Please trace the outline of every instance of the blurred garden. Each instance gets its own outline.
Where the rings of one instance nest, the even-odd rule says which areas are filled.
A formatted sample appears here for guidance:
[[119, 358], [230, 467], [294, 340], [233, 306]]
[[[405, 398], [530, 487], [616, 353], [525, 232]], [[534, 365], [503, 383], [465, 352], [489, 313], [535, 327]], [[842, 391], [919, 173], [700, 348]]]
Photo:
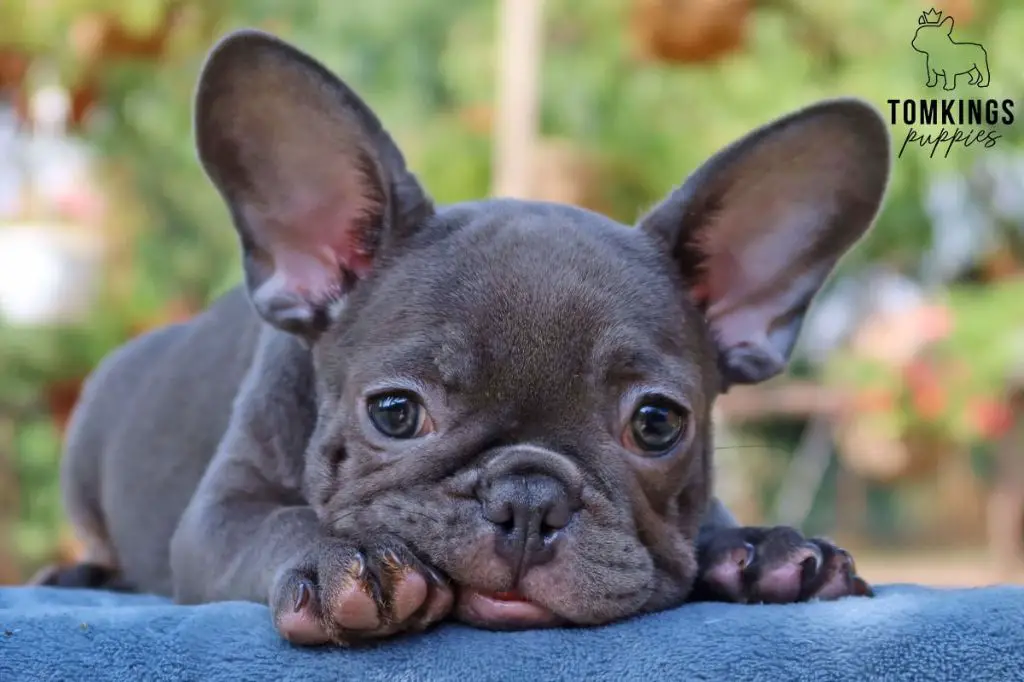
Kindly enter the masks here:
[[[526, 165], [515, 193], [585, 206], [629, 223], [718, 148], [772, 118], [821, 98], [853, 94], [873, 102], [893, 124], [893, 183], [876, 229], [843, 264], [807, 320], [796, 361], [787, 377], [729, 393], [719, 404], [719, 493], [746, 523], [793, 523], [895, 562], [918, 556], [952, 565], [960, 554], [977, 557], [983, 572], [935, 581], [994, 582], [1024, 575], [1024, 107], [1024, 4], [1010, 0], [526, 0], [380, 0], [369, 2], [236, 0], [0, 0], [0, 584], [19, 582], [42, 564], [77, 551], [62, 521], [57, 478], [62, 432], [85, 375], [114, 346], [154, 326], [186, 319], [239, 279], [238, 247], [225, 210], [195, 158], [191, 127], [192, 93], [205, 52], [227, 30], [251, 25], [276, 33], [324, 61], [368, 100], [405, 150], [411, 166], [442, 204], [504, 192], [499, 154], [513, 143]], [[932, 8], [955, 20], [954, 37], [985, 46], [992, 82], [983, 90], [959, 78], [954, 92], [926, 85], [925, 56], [910, 45], [923, 13]], [[903, 119], [902, 101], [943, 98], [1013, 100], [1012, 119], [958, 126], [967, 134], [989, 130], [992, 144], [924, 146], [905, 138], [959, 128]], [[529, 5], [539, 12], [539, 36], [528, 56], [510, 49], [510, 22]], [[535, 118], [518, 119], [507, 95], [535, 88]], [[533, 126], [525, 145], [511, 136], [525, 122]], [[929, 581], [912, 570], [898, 579]]]

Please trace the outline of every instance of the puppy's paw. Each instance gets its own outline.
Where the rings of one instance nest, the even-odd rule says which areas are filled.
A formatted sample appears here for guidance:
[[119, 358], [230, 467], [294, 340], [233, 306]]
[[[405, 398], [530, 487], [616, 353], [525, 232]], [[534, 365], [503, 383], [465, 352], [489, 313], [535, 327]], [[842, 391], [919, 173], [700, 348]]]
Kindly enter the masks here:
[[739, 603], [790, 603], [815, 599], [832, 600], [847, 596], [874, 596], [871, 587], [857, 575], [853, 559], [849, 553], [824, 539], [806, 539], [795, 529], [781, 526], [769, 528], [755, 527], [727, 528], [714, 531], [702, 538], [698, 552], [699, 574], [691, 597], [691, 601], [725, 601]]
[[310, 562], [282, 575], [276, 583], [271, 603], [276, 627], [283, 637], [296, 644], [313, 645], [332, 643], [348, 646], [405, 632], [421, 631], [445, 617], [453, 606], [454, 594], [446, 579], [437, 571], [421, 562], [400, 541], [378, 540], [370, 544], [353, 543], [345, 540], [323, 538]]
[[103, 565], [87, 562], [83, 562], [67, 566], [50, 565], [41, 569], [27, 581], [26, 585], [89, 589], [97, 589], [120, 592], [131, 592], [135, 589], [125, 581], [118, 570]]

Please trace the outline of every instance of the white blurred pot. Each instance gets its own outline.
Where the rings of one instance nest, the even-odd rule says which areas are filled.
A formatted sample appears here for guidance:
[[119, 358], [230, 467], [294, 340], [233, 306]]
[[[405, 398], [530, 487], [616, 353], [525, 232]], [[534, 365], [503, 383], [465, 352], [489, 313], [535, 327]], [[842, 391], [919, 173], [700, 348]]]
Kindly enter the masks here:
[[57, 224], [26, 224], [0, 225], [0, 319], [6, 324], [21, 326], [40, 326], [71, 323], [82, 320], [96, 301], [99, 291], [104, 248], [99, 234]]

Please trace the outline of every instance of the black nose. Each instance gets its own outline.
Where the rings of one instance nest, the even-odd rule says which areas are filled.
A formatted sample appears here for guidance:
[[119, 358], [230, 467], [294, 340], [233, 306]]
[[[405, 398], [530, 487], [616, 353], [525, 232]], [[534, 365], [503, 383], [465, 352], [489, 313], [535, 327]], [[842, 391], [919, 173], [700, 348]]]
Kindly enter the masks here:
[[511, 474], [496, 479], [480, 491], [484, 517], [495, 526], [495, 547], [497, 554], [519, 572], [551, 560], [555, 554], [555, 541], [559, 531], [569, 524], [573, 513], [565, 487], [550, 476], [533, 474], [523, 475]]

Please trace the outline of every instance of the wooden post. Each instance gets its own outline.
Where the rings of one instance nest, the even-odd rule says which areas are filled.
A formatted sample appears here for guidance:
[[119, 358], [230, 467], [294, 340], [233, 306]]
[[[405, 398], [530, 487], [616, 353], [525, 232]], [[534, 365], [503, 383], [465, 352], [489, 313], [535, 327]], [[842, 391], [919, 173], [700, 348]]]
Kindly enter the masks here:
[[833, 424], [829, 416], [815, 415], [808, 422], [800, 443], [791, 461], [776, 499], [772, 522], [801, 529], [808, 518], [833, 458]]
[[497, 75], [496, 109], [492, 174], [492, 196], [528, 198], [531, 192], [532, 161], [539, 122], [540, 69], [542, 46], [542, 12], [543, 0], [500, 0], [498, 35], [499, 51]]

